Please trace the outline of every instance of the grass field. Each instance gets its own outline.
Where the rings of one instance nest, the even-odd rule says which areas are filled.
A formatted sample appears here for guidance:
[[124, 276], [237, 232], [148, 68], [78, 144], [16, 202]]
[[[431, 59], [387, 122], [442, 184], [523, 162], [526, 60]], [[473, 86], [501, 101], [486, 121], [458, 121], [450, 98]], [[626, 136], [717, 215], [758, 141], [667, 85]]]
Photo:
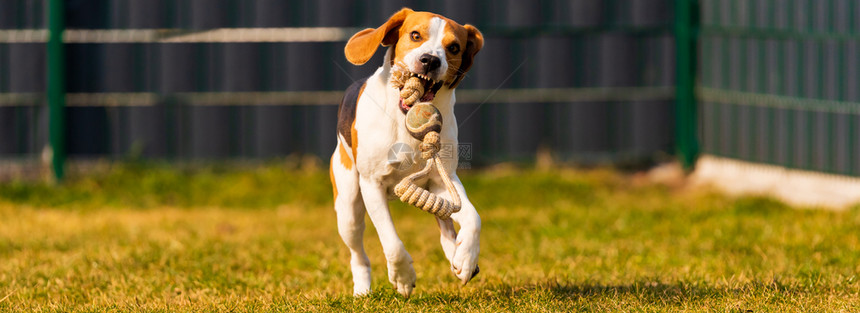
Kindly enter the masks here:
[[0, 312], [202, 311], [247, 312], [272, 311], [492, 311], [732, 311], [860, 311], [860, 207], [841, 212], [791, 208], [774, 200], [756, 197], [730, 198], [708, 190], [666, 187], [605, 169], [539, 171], [503, 169], [463, 174], [464, 183], [483, 218], [481, 274], [463, 288], [450, 272], [438, 242], [438, 230], [431, 215], [395, 203], [391, 209], [401, 236], [414, 259], [419, 282], [411, 299], [400, 298], [388, 283], [382, 252], [372, 226], [365, 239], [373, 266], [374, 292], [368, 297], [352, 298], [347, 250], [338, 237], [326, 169], [299, 169], [294, 165], [273, 164], [251, 167], [201, 166], [177, 171], [161, 164], [128, 164], [74, 179], [59, 188], [30, 183], [0, 183]]

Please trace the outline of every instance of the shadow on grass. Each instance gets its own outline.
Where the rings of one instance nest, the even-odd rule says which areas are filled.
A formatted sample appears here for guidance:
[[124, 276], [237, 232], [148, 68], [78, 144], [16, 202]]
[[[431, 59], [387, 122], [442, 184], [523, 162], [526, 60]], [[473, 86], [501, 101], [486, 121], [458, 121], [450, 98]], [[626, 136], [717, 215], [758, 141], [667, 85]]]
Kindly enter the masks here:
[[549, 299], [571, 301], [577, 301], [607, 297], [613, 298], [628, 297], [633, 297], [647, 302], [648, 300], [664, 302], [671, 299], [684, 300], [698, 297], [713, 296], [722, 292], [712, 287], [703, 287], [685, 283], [671, 284], [663, 284], [655, 282], [638, 282], [627, 285], [574, 284], [552, 283], [541, 283], [522, 285], [500, 285], [486, 286], [484, 294], [476, 295], [485, 300], [502, 299]]
[[500, 284], [483, 286], [479, 288], [443, 290], [436, 292], [414, 294], [411, 299], [403, 299], [390, 288], [379, 287], [369, 297], [353, 298], [349, 296], [329, 298], [317, 304], [330, 309], [347, 310], [360, 308], [369, 309], [384, 307], [406, 310], [434, 311], [438, 309], [461, 311], [481, 311], [501, 309], [518, 311], [533, 308], [552, 311], [574, 309], [616, 309], [620, 306], [695, 307], [707, 307], [720, 306], [734, 312], [745, 312], [769, 303], [785, 303], [792, 298], [816, 293], [815, 288], [790, 286], [775, 282], [754, 282], [734, 287], [717, 287], [696, 283], [680, 282], [671, 284], [643, 281], [622, 285], [572, 284], [549, 282], [520, 285]]

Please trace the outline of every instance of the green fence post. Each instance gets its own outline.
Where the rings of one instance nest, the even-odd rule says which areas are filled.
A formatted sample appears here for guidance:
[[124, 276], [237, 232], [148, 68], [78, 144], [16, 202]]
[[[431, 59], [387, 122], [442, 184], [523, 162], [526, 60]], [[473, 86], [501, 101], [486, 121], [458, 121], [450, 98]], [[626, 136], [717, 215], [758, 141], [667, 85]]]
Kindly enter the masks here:
[[675, 30], [676, 52], [676, 75], [675, 138], [678, 157], [684, 169], [688, 171], [692, 170], [699, 152], [699, 146], [697, 136], [697, 120], [695, 94], [696, 41], [696, 29], [698, 22], [698, 7], [695, 0], [675, 0]]
[[47, 45], [47, 96], [49, 108], [49, 134], [52, 153], [52, 169], [57, 182], [61, 181], [64, 175], [64, 168], [66, 156], [65, 133], [65, 70], [65, 54], [63, 40], [63, 34], [65, 26], [64, 0], [49, 0], [49, 39]]

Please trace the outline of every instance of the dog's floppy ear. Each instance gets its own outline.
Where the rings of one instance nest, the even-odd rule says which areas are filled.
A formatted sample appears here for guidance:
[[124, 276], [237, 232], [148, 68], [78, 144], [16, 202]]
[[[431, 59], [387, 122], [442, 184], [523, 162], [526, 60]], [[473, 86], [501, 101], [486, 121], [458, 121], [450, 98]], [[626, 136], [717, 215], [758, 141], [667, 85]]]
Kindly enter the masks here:
[[451, 89], [455, 88], [464, 77], [466, 72], [470, 69], [473, 64], [475, 55], [480, 51], [483, 46], [484, 41], [481, 33], [477, 28], [467, 23], [464, 27], [468, 33], [468, 37], [466, 47], [463, 53], [461, 64], [456, 76], [449, 86]]
[[376, 51], [379, 45], [388, 46], [395, 44], [399, 36], [398, 32], [400, 27], [408, 15], [414, 12], [408, 8], [403, 8], [389, 18], [390, 19], [376, 29], [370, 28], [361, 31], [352, 36], [344, 48], [345, 55], [348, 61], [356, 65], [360, 65], [366, 63], [373, 55]]

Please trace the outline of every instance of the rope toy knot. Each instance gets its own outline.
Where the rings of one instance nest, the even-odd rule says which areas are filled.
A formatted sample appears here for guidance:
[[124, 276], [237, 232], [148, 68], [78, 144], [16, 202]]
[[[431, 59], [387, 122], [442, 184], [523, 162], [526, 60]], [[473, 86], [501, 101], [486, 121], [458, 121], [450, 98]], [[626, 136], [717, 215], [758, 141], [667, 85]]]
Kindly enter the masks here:
[[402, 100], [403, 106], [407, 108], [411, 107], [414, 103], [418, 102], [425, 93], [426, 92], [424, 82], [419, 77], [413, 76], [409, 71], [404, 69], [405, 65], [395, 65], [395, 70], [391, 73], [390, 81], [393, 87], [400, 89], [400, 97]]
[[440, 141], [440, 137], [438, 132], [428, 132], [424, 137], [419, 147], [422, 154], [422, 158], [429, 159], [435, 155], [439, 152], [441, 148]]
[[412, 77], [407, 79], [405, 83], [400, 92], [400, 96], [403, 100], [404, 105], [411, 106], [421, 98], [425, 92], [424, 83], [417, 77]]

